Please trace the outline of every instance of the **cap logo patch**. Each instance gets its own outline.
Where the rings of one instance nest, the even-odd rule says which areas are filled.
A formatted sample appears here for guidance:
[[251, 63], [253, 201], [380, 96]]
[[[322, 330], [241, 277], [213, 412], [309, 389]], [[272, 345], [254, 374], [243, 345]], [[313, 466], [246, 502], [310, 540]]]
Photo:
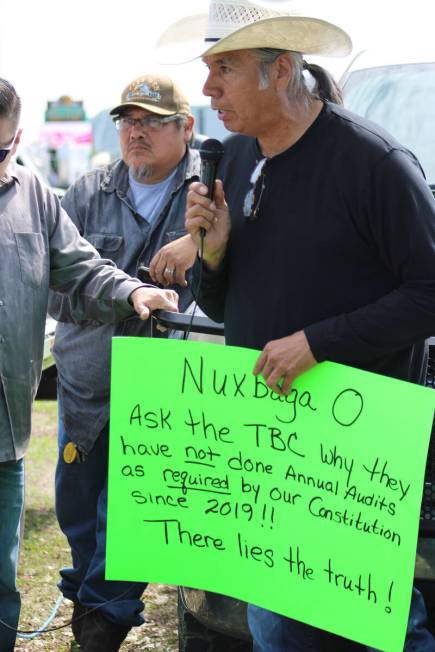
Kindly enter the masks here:
[[133, 85], [127, 94], [126, 101], [128, 101], [137, 98], [141, 98], [146, 97], [158, 103], [161, 99], [161, 95], [159, 91], [159, 85], [154, 83], [150, 85], [144, 82], [140, 83], [140, 82]]

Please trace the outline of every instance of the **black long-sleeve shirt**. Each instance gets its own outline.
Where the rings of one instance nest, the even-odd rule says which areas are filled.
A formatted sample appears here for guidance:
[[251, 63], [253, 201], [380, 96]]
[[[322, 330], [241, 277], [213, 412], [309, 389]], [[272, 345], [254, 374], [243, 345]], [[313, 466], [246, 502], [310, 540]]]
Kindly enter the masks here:
[[424, 376], [425, 338], [435, 333], [435, 202], [415, 157], [379, 127], [335, 105], [326, 105], [315, 122], [291, 148], [267, 161], [263, 169], [264, 183], [257, 219], [250, 222], [243, 214], [243, 201], [250, 187], [249, 178], [261, 154], [254, 138], [235, 136], [228, 138], [219, 172], [231, 213], [232, 229], [225, 259], [218, 273], [204, 269], [200, 303], [205, 312], [218, 321], [225, 321], [226, 343], [260, 349], [269, 341], [304, 329], [314, 356], [319, 361], [330, 360], [421, 383]]

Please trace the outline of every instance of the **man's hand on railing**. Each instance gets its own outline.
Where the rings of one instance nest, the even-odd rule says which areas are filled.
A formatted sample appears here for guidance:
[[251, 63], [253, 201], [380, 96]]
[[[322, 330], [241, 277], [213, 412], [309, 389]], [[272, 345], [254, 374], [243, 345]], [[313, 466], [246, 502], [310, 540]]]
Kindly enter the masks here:
[[148, 319], [152, 311], [158, 309], [163, 309], [172, 312], [178, 312], [178, 295], [175, 291], [148, 287], [139, 287], [130, 294], [129, 301], [133, 306], [135, 310], [141, 319], [144, 320]]

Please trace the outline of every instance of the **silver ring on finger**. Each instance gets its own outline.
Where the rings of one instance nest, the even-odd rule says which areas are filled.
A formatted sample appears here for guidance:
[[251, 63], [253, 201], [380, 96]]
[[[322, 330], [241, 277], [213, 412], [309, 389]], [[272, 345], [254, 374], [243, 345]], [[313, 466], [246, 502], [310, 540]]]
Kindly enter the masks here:
[[164, 271], [167, 274], [174, 275], [175, 271], [175, 268], [170, 267], [166, 267]]

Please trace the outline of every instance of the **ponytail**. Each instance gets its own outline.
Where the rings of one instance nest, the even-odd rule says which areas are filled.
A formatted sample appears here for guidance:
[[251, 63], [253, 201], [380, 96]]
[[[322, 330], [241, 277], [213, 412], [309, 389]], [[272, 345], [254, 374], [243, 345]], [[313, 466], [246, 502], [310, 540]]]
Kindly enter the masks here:
[[313, 93], [321, 100], [325, 102], [329, 102], [341, 105], [343, 104], [343, 98], [341, 90], [331, 74], [323, 68], [321, 66], [304, 61], [304, 69], [308, 71], [313, 77], [316, 83]]
[[[270, 67], [281, 54], [286, 54], [291, 60], [293, 68], [293, 73], [287, 91], [288, 96], [291, 102], [296, 102], [301, 104], [307, 108], [313, 99], [317, 99], [325, 102], [329, 102], [342, 105], [343, 101], [341, 90], [331, 74], [319, 65], [308, 63], [304, 60], [302, 54], [298, 52], [281, 50], [272, 48], [261, 48], [250, 50], [259, 60], [260, 86], [261, 89], [268, 87], [269, 83], [269, 71]], [[306, 74], [306, 70], [310, 75]]]

